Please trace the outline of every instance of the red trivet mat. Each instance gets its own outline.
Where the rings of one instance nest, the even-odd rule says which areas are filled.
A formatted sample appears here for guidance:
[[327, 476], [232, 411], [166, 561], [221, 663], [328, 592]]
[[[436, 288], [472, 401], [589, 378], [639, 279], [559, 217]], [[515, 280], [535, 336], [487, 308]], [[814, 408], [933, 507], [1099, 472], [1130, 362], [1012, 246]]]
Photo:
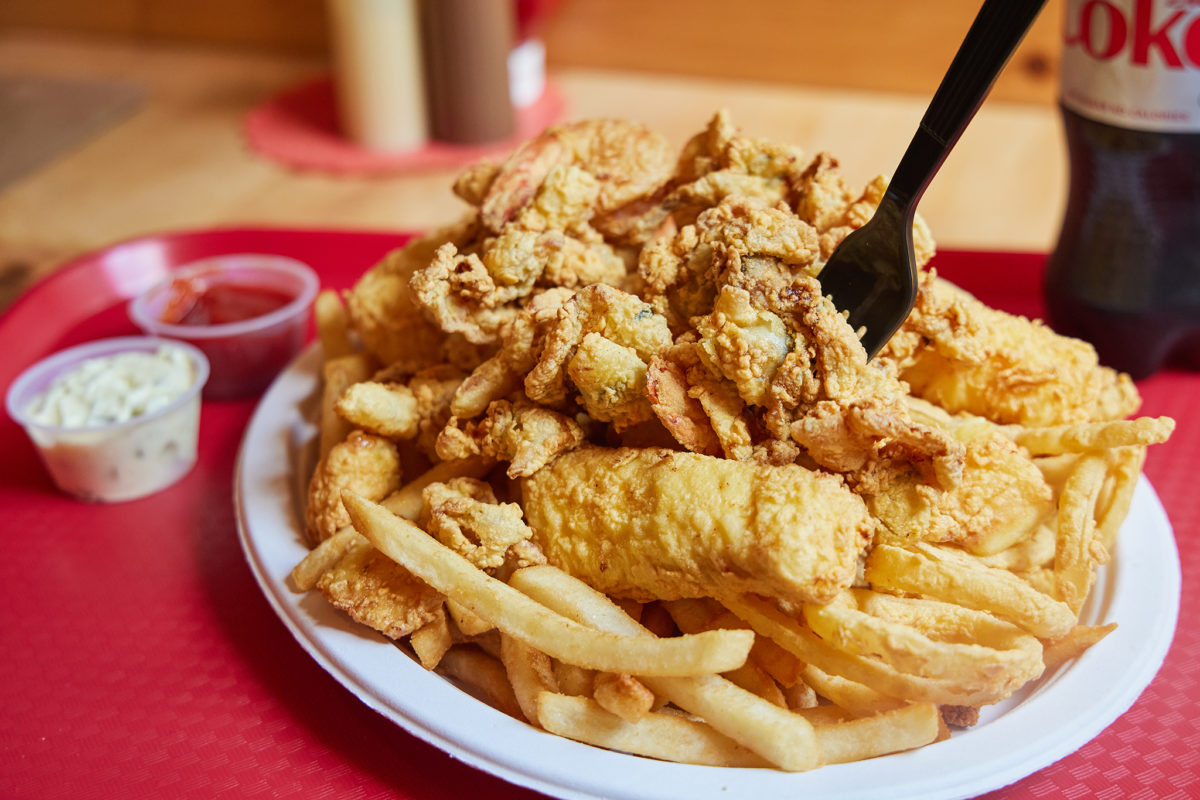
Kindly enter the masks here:
[[[118, 505], [86, 505], [56, 494], [22, 431], [7, 417], [0, 419], [0, 645], [4, 653], [0, 675], [0, 798], [162, 797], [167, 798], [257, 797], [446, 799], [538, 797], [464, 765], [399, 729], [347, 692], [297, 645], [262, 595], [240, 551], [233, 510], [232, 477], [239, 444], [254, 401], [204, 404], [199, 464], [185, 479], [156, 496]], [[1200, 723], [1192, 710], [1200, 700], [1200, 682], [1191, 671], [1200, 655], [1200, 494], [1194, 490], [1200, 467], [1200, 374], [1169, 371], [1140, 383], [1145, 414], [1174, 416], [1180, 424], [1171, 442], [1153, 448], [1145, 469], [1175, 528], [1184, 578], [1176, 639], [1158, 676], [1128, 712], [1082, 749], [988, 798], [1182, 799], [1200, 794]], [[344, 287], [406, 236], [396, 233], [239, 229], [185, 232], [131, 241], [79, 259], [31, 289], [0, 320], [0, 390], [31, 360], [73, 343], [133, 331], [124, 311], [124, 299], [162, 271], [197, 258], [233, 251], [271, 252], [300, 258], [315, 266], [327, 286]], [[1040, 255], [945, 252], [936, 257], [941, 272], [999, 308], [1036, 315]]]
[[364, 175], [406, 172], [462, 166], [482, 158], [502, 155], [563, 117], [566, 102], [553, 83], [549, 81], [541, 98], [532, 105], [517, 110], [515, 136], [502, 141], [476, 145], [457, 145], [431, 140], [419, 149], [383, 153], [361, 148], [342, 134], [337, 117], [335, 90], [332, 80], [325, 76], [288, 89], [249, 112], [245, 121], [245, 133], [250, 146], [262, 155], [295, 168], [335, 173]]

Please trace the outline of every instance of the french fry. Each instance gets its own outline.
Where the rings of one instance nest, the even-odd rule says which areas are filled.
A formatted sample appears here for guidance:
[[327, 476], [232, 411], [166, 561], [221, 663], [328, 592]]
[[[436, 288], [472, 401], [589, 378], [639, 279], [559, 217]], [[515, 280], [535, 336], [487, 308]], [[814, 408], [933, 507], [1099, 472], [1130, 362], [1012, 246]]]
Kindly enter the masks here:
[[1117, 628], [1115, 622], [1104, 625], [1089, 626], [1081, 625], [1077, 626], [1061, 638], [1045, 644], [1043, 654], [1043, 659], [1047, 670], [1051, 670], [1064, 663], [1078, 657]]
[[473, 689], [475, 694], [499, 710], [518, 719], [525, 719], [521, 708], [502, 664], [496, 658], [470, 645], [459, 645], [452, 648], [443, 655], [438, 669], [441, 673]]
[[1120, 526], [1128, 514], [1147, 451], [1143, 446], [1114, 449], [1109, 456], [1109, 470], [1105, 486], [1107, 493], [1098, 498], [1096, 518], [1097, 524], [1096, 538], [1106, 549], [1111, 551], [1115, 545]]
[[1074, 626], [1077, 615], [1068, 605], [1036, 590], [1006, 570], [986, 565], [960, 549], [919, 542], [905, 548], [881, 543], [873, 548], [866, 561], [865, 577], [874, 587], [936, 598], [970, 608], [987, 611], [1016, 624], [1040, 638], [1058, 638]]
[[423, 509], [423, 492], [426, 487], [435, 482], [445, 482], [458, 477], [482, 478], [491, 468], [492, 462], [479, 456], [459, 460], [438, 462], [421, 475], [405, 484], [382, 501], [382, 505], [392, 513], [411, 521], [417, 521]]
[[[817, 765], [819, 757], [811, 724], [802, 718], [751, 693], [714, 674], [681, 679], [638, 676], [654, 693], [665, 697], [679, 707], [700, 717], [715, 729], [785, 770], [809, 770]], [[536, 599], [580, 622], [631, 637], [654, 637], [651, 633], [624, 613], [609, 598], [582, 582], [553, 567], [539, 566], [515, 571], [509, 582]]]
[[560, 660], [603, 671], [648, 675], [683, 676], [725, 671], [744, 664], [754, 639], [751, 631], [714, 631], [666, 639], [616, 635], [592, 629], [559, 615], [508, 585], [487, 575], [454, 551], [441, 544], [412, 523], [359, 496], [348, 492], [343, 499], [357, 530], [369, 539], [379, 550], [444, 595], [460, 603], [501, 630]]
[[1067, 480], [1060, 498], [1057, 521], [1054, 566], [1055, 585], [1058, 596], [1077, 616], [1090, 590], [1094, 574], [1095, 560], [1092, 554], [1092, 546], [1096, 529], [1094, 516], [1096, 503], [1107, 471], [1106, 460], [1104, 454], [1089, 454], [1080, 460]]
[[1128, 446], [1144, 446], [1167, 441], [1176, 426], [1174, 420], [1168, 417], [1142, 417], [1134, 419], [1040, 427], [1011, 426], [1004, 429], [1016, 442], [1034, 455], [1044, 455], [1075, 452], [1079, 453]]
[[784, 614], [768, 602], [750, 595], [726, 598], [722, 602], [761, 634], [771, 638], [804, 661], [812, 664], [824, 671], [866, 684], [882, 694], [910, 701], [970, 705], [981, 705], [996, 702], [1007, 695], [1007, 685], [981, 675], [966, 683], [906, 673], [883, 661], [844, 652], [830, 645], [815, 635], [802, 623]]
[[470, 637], [480, 635], [495, 628], [492, 624], [476, 615], [456, 601], [448, 599], [445, 604], [447, 612], [455, 625], [464, 636]]
[[794, 711], [813, 708], [819, 704], [819, 699], [814, 689], [802, 679], [792, 684], [781, 688], [787, 707]]
[[554, 674], [560, 688], [561, 693], [570, 695], [591, 697], [594, 690], [596, 671], [560, 661], [554, 660], [552, 664]]
[[409, 638], [409, 643], [422, 665], [428, 670], [432, 670], [436, 668], [444, 655], [451, 647], [453, 643], [444, 607], [442, 608], [431, 621], [414, 631]]
[[886, 664], [900, 673], [949, 682], [960, 686], [985, 685], [981, 679], [986, 673], [996, 686], [1025, 683], [1042, 671], [1040, 642], [1032, 635], [985, 612], [942, 601], [903, 597], [865, 589], [848, 589], [826, 605], [806, 604], [802, 612], [810, 630], [825, 642], [846, 653]]
[[341, 418], [336, 411], [336, 403], [343, 391], [351, 385], [367, 379], [372, 371], [373, 365], [369, 357], [363, 354], [352, 354], [327, 360], [323, 366], [323, 387], [319, 424], [319, 456], [323, 459], [334, 445], [344, 440], [353, 428], [352, 424]]
[[[703, 599], [685, 599], [666, 602], [661, 604], [672, 617], [681, 632], [692, 633], [724, 627], [745, 628], [745, 624], [714, 601]], [[722, 675], [733, 683], [781, 707], [788, 708], [787, 703], [780, 688], [766, 671], [754, 661], [755, 650], [764, 639], [758, 636], [749, 661], [737, 669]]]
[[605, 710], [593, 699], [545, 692], [538, 698], [538, 717], [547, 730], [562, 736], [604, 748], [675, 762], [724, 767], [764, 767], [770, 765], [760, 757], [703, 723], [673, 714], [658, 712], [649, 713], [635, 723], [630, 723]]
[[558, 683], [555, 677], [551, 661], [549, 657], [513, 637], [501, 634], [501, 660], [515, 697], [525, 717], [531, 724], [540, 725], [537, 706], [537, 698], [543, 692], [558, 692]]
[[323, 357], [326, 361], [354, 353], [354, 348], [350, 335], [346, 311], [339, 294], [330, 288], [319, 292], [314, 300], [314, 319], [318, 338], [321, 344]]
[[650, 712], [655, 702], [655, 695], [643, 684], [631, 675], [600, 672], [596, 674], [593, 686], [593, 697], [601, 707], [629, 722], [637, 722]]
[[858, 717], [870, 716], [894, 709], [905, 705], [905, 701], [882, 694], [867, 685], [836, 675], [828, 673], [811, 664], [804, 666], [804, 680], [815, 692], [851, 715]]
[[816, 725], [815, 729], [820, 745], [823, 762], [829, 764], [850, 762], [915, 748], [933, 742], [939, 734], [940, 717], [937, 707], [931, 703], [908, 705], [871, 716], [825, 725]]
[[329, 538], [322, 541], [305, 556], [292, 570], [291, 577], [294, 585], [300, 591], [307, 591], [315, 587], [321, 576], [338, 562], [355, 542], [361, 541], [361, 536], [352, 528], [348, 527], [340, 530]]
[[813, 724], [814, 728], [836, 724], [855, 717], [845, 709], [833, 704], [819, 704], [814, 706], [798, 709], [798, 713]]
[[[766, 637], [757, 636], [750, 655], [750, 663], [725, 676], [732, 681], [781, 705], [785, 705], [782, 694], [774, 691], [763, 682], [765, 676], [777, 684], [776, 688], [790, 686], [800, 681], [804, 665], [791, 654]], [[749, 626], [711, 598], [694, 598], [659, 603], [671, 616], [680, 631], [690, 633], [721, 628], [740, 629]], [[752, 669], [764, 674], [751, 674]]]

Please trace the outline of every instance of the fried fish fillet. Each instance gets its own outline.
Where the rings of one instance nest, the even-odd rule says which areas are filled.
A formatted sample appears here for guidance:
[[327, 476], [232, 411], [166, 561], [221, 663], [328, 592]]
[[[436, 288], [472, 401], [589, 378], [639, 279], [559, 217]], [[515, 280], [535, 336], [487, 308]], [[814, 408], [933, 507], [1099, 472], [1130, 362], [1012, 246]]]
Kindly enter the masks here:
[[794, 465], [771, 466], [656, 448], [645, 449], [584, 447], [561, 456], [523, 482], [523, 505], [535, 539], [550, 562], [606, 593], [636, 600], [677, 599], [751, 592], [795, 602], [826, 602], [854, 581], [857, 559], [869, 541], [874, 523], [864, 504], [839, 477]]
[[1099, 364], [1094, 348], [1084, 341], [1059, 335], [1039, 322], [990, 308], [969, 294], [931, 272], [924, 274], [914, 311], [877, 359], [897, 370], [914, 395], [936, 403], [952, 413], [965, 411], [1000, 423], [1039, 426], [1120, 419], [1135, 412], [1141, 400], [1129, 376]]

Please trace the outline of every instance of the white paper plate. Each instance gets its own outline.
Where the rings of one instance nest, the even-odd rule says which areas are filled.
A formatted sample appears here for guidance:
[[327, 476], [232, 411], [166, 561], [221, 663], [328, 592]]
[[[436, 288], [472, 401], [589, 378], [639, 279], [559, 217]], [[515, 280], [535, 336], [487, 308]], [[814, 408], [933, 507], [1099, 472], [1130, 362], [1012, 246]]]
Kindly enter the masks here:
[[1172, 531], [1152, 486], [1142, 478], [1112, 563], [1101, 571], [1082, 618], [1085, 623], [1116, 621], [1120, 627], [1076, 662], [1046, 676], [1005, 703], [985, 710], [979, 725], [921, 750], [796, 774], [760, 769], [725, 769], [672, 764], [610, 752], [550, 735], [495, 711], [419, 665], [380, 636], [351, 622], [316, 593], [300, 594], [291, 588], [288, 575], [305, 554], [292, 463], [315, 434], [309, 411], [314, 407], [318, 353], [311, 348], [277, 379], [261, 401], [245, 435], [234, 480], [241, 541], [250, 566], [271, 605], [304, 649], [358, 698], [405, 729], [467, 763], [512, 782], [561, 798], [628, 798], [632, 800], [731, 798], [878, 798], [933, 800], [974, 796], [1018, 780], [1080, 748], [1129, 708], [1158, 670], [1172, 640], [1179, 607], [1180, 569]]

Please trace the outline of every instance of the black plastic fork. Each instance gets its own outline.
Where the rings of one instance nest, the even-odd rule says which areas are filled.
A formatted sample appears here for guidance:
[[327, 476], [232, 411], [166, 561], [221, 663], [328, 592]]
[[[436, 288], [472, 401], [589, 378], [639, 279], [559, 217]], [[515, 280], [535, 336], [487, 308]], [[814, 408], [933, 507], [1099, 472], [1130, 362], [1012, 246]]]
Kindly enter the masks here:
[[849, 322], [854, 329], [866, 328], [861, 340], [870, 358], [875, 356], [907, 318], [917, 296], [917, 268], [913, 252], [912, 231], [916, 207], [925, 190], [983, 101], [995, 80], [1042, 7], [1046, 0], [985, 0], [933, 98], [873, 217], [862, 227], [848, 235], [830, 257], [819, 276], [823, 293], [830, 296], [838, 310], [847, 312]]

